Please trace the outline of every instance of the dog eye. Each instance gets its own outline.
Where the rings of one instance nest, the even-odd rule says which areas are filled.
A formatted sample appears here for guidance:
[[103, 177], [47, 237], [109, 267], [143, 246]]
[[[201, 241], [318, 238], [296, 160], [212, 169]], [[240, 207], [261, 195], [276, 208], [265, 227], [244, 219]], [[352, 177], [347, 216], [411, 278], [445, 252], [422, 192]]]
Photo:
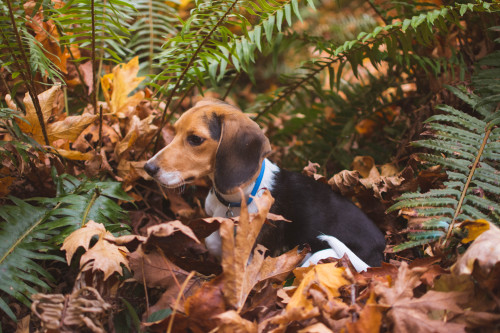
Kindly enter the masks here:
[[202, 144], [205, 140], [205, 139], [196, 135], [189, 135], [187, 138], [187, 142], [192, 146], [198, 146]]

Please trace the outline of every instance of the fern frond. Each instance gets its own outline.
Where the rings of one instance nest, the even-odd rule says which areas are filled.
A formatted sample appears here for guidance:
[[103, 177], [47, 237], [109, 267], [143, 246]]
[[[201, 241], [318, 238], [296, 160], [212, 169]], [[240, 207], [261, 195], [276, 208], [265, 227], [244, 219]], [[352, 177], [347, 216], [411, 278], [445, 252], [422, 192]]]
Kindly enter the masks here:
[[[496, 219], [500, 212], [500, 204], [488, 198], [488, 195], [496, 196], [500, 194], [498, 161], [500, 157], [497, 152], [500, 140], [500, 132], [496, 128], [500, 115], [499, 111], [490, 112], [491, 106], [484, 102], [485, 97], [478, 96], [463, 89], [452, 88], [452, 92], [458, 92], [460, 98], [473, 107], [481, 108], [481, 112], [474, 114], [468, 114], [449, 106], [441, 106], [437, 107], [443, 114], [433, 116], [428, 119], [430, 131], [425, 133], [432, 136], [433, 140], [424, 140], [414, 143], [415, 146], [424, 147], [441, 155], [430, 153], [420, 155], [423, 160], [444, 166], [447, 170], [449, 180], [443, 184], [447, 187], [443, 189], [434, 189], [426, 193], [408, 193], [401, 196], [396, 204], [391, 207], [389, 211], [412, 208], [414, 216], [436, 217], [419, 226], [424, 229], [433, 229], [437, 226], [443, 229], [441, 234], [431, 234], [425, 231], [414, 232], [409, 235], [410, 241], [394, 249], [401, 250], [435, 241], [444, 235], [444, 230], [448, 229], [445, 244], [449, 240], [457, 222], [468, 220], [484, 219], [499, 223]], [[446, 131], [446, 136], [434, 135], [433, 131], [442, 132]], [[465, 138], [468, 144], [460, 146], [461, 141]], [[427, 242], [423, 242], [420, 237], [426, 238]], [[443, 122], [453, 125], [442, 125]]]
[[[72, 45], [76, 45], [89, 50], [94, 54], [98, 50], [97, 59], [104, 59], [118, 63], [122, 61], [120, 54], [124, 54], [122, 49], [130, 33], [128, 28], [131, 17], [129, 15], [130, 11], [134, 9], [132, 5], [124, 1], [116, 0], [110, 0], [102, 2], [95, 2], [91, 0], [70, 0], [65, 3], [63, 7], [59, 8], [53, 8], [49, 11], [50, 17], [57, 25], [60, 32], [60, 44], [68, 48]], [[94, 31], [97, 44], [96, 49], [92, 49], [91, 45], [93, 32], [92, 27], [93, 20], [95, 28]], [[79, 62], [90, 59], [84, 56], [80, 58], [72, 60]]]
[[[0, 217], [3, 221], [0, 230], [0, 278], [5, 282], [0, 285], [0, 290], [18, 300], [29, 307], [29, 296], [37, 291], [31, 285], [36, 285], [42, 288], [49, 289], [48, 284], [37, 278], [39, 274], [53, 280], [53, 278], [36, 263], [34, 259], [54, 259], [62, 261], [63, 258], [44, 253], [49, 247], [46, 242], [57, 234], [55, 230], [51, 231], [43, 228], [43, 223], [50, 217], [50, 211], [43, 207], [37, 207], [15, 198], [9, 198], [17, 205], [0, 207]], [[4, 301], [0, 303], [0, 308], [15, 321], [14, 313], [6, 306]]]
[[[0, 277], [5, 283], [0, 284], [0, 291], [18, 300], [28, 307], [30, 295], [38, 291], [34, 288], [51, 289], [40, 277], [50, 280], [54, 280], [51, 275], [38, 264], [37, 260], [53, 260], [64, 261], [64, 257], [58, 252], [59, 246], [66, 237], [73, 231], [79, 228], [90, 219], [105, 224], [115, 232], [121, 232], [126, 229], [120, 222], [126, 218], [126, 213], [114, 200], [126, 200], [130, 199], [121, 188], [121, 184], [117, 182], [103, 181], [93, 181], [82, 179], [67, 175], [63, 175], [55, 178], [58, 195], [54, 198], [33, 198], [24, 201], [13, 197], [9, 198], [13, 204], [0, 207]], [[8, 307], [3, 294], [0, 298], [0, 309], [15, 320], [14, 314]]]

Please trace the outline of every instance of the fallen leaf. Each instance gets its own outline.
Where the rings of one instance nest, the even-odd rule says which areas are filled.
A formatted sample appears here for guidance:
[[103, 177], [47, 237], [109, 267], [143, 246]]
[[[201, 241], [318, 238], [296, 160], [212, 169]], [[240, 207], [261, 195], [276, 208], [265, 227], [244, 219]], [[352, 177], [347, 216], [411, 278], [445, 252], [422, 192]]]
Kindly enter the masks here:
[[339, 288], [349, 283], [343, 276], [344, 272], [344, 268], [339, 268], [333, 263], [328, 263], [326, 264], [319, 264], [305, 269], [301, 268], [295, 269], [296, 278], [300, 283], [297, 288], [286, 307], [287, 312], [297, 308], [304, 312], [309, 312], [315, 307], [309, 295], [309, 289], [314, 288], [318, 289], [327, 294], [327, 299], [332, 300], [340, 295]]
[[312, 325], [311, 325], [298, 331], [298, 333], [332, 333], [334, 332], [322, 323], [317, 323]]
[[444, 332], [448, 331], [459, 332], [465, 332], [465, 325], [445, 321], [447, 311], [459, 314], [463, 312], [462, 308], [458, 305], [469, 292], [447, 292], [429, 291], [419, 298], [414, 297], [413, 290], [421, 284], [421, 275], [428, 269], [425, 267], [416, 267], [411, 270], [405, 262], [402, 262], [396, 279], [393, 285], [387, 285], [387, 283], [378, 282], [375, 286], [374, 292], [380, 297], [379, 304], [389, 307], [387, 317], [394, 326], [393, 330], [397, 332]]
[[354, 322], [346, 322], [347, 329], [349, 333], [376, 333], [380, 332], [382, 321], [382, 313], [385, 311], [386, 307], [378, 305], [375, 299], [375, 294], [372, 290], [371, 294], [365, 305], [359, 314], [359, 319]]
[[488, 273], [500, 262], [500, 246], [498, 246], [500, 242], [500, 229], [493, 224], [489, 222], [489, 229], [479, 235], [465, 252], [464, 254], [460, 256], [452, 267], [452, 271], [456, 274], [459, 275], [463, 274], [468, 275], [472, 274], [476, 263], [480, 269]]
[[216, 316], [220, 323], [217, 327], [217, 332], [226, 333], [257, 333], [257, 323], [249, 321], [243, 318], [234, 310], [230, 310], [220, 314]]
[[[128, 250], [123, 246], [118, 246], [100, 238], [95, 245], [82, 255], [80, 262], [80, 267], [86, 267], [82, 271], [91, 270], [93, 272], [100, 271], [104, 273], [104, 280], [107, 280], [112, 274], [117, 273], [123, 276], [123, 270], [121, 265], [123, 265], [130, 270], [129, 263], [127, 259]], [[92, 262], [92, 265], [87, 265], [85, 264]]]
[[143, 81], [145, 77], [137, 77], [139, 70], [139, 66], [138, 57], [136, 56], [126, 64], [119, 64], [113, 68], [112, 73], [104, 75], [101, 79], [101, 81], [104, 97], [110, 108], [110, 112], [120, 117], [126, 117], [129, 113], [128, 108], [137, 106], [144, 97], [144, 92], [140, 91], [129, 97], [129, 94]]
[[476, 239], [477, 237], [490, 228], [490, 223], [487, 221], [483, 219], [477, 219], [479, 220], [471, 221], [466, 221], [462, 223], [461, 222], [460, 228], [465, 229], [468, 231], [467, 237], [463, 238], [461, 242], [464, 243], [468, 243]]
[[106, 234], [110, 234], [105, 228], [103, 224], [95, 222], [91, 220], [82, 227], [83, 228], [78, 229], [73, 232], [65, 239], [61, 248], [62, 251], [66, 251], [66, 255], [67, 263], [70, 264], [73, 256], [79, 247], [83, 247], [87, 251], [89, 248], [91, 239], [95, 236], [103, 239]]
[[255, 214], [248, 214], [246, 204], [243, 204], [239, 218], [239, 223], [235, 234], [234, 223], [231, 219], [223, 219], [220, 228], [220, 233], [222, 240], [222, 260], [224, 287], [224, 296], [229, 304], [238, 309], [242, 308], [248, 295], [255, 285], [262, 281], [273, 278], [283, 278], [306, 256], [306, 251], [298, 252], [296, 248], [277, 258], [264, 258], [266, 249], [259, 244], [255, 247], [252, 258], [250, 258], [255, 242], [274, 200], [267, 189], [262, 196], [254, 199], [259, 211]]

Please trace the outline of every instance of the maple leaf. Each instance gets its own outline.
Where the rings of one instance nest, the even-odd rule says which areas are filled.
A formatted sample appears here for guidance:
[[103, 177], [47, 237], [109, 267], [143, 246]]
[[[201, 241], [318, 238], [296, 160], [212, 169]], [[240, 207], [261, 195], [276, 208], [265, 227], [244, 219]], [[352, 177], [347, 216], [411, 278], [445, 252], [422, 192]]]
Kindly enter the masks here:
[[107, 234], [111, 235], [105, 228], [103, 224], [94, 222], [95, 221], [90, 220], [81, 228], [74, 231], [64, 240], [61, 250], [66, 251], [66, 255], [67, 263], [70, 264], [73, 256], [79, 247], [83, 247], [87, 251], [89, 248], [91, 239], [96, 235], [100, 238], [103, 238]]
[[129, 94], [143, 81], [145, 77], [137, 77], [139, 66], [138, 57], [136, 56], [126, 64], [120, 64], [114, 67], [111, 73], [105, 75], [101, 78], [101, 82], [104, 96], [112, 114], [116, 114], [119, 118], [128, 116], [128, 107], [135, 107], [145, 96], [143, 91], [140, 91], [129, 97]]
[[[425, 267], [416, 267], [410, 270], [406, 262], [403, 262], [399, 268], [398, 275], [392, 286], [386, 284], [381, 282], [377, 283], [374, 290], [376, 294], [380, 296], [380, 300], [379, 304], [389, 307], [387, 314], [388, 319], [393, 323], [395, 332], [465, 332], [465, 325], [445, 321], [446, 314], [443, 310], [458, 314], [464, 312], [458, 305], [470, 292], [447, 292], [429, 291], [421, 297], [414, 297], [413, 290], [421, 284], [421, 275], [428, 269]], [[429, 316], [432, 312], [432, 318]]]
[[[53, 146], [59, 153], [67, 158], [81, 160], [90, 158], [92, 155], [60, 148], [60, 144], [55, 144], [56, 141], [61, 140], [64, 146], [69, 146], [69, 142], [75, 141], [80, 134], [92, 123], [93, 123], [98, 116], [85, 113], [78, 116], [65, 116], [65, 114], [57, 114], [56, 108], [54, 108], [54, 104], [60, 93], [61, 86], [56, 85], [38, 95], [39, 100], [49, 140], [49, 144]], [[23, 100], [26, 110], [26, 114], [20, 119], [16, 118], [16, 122], [23, 132], [32, 136], [41, 145], [45, 144], [41, 126], [40, 125], [33, 102], [27, 92]], [[55, 122], [49, 123], [49, 119], [56, 115], [63, 119]], [[11, 100], [9, 94], [7, 99], [9, 107], [16, 109]]]
[[36, 2], [26, 2], [24, 6], [28, 20], [26, 25], [34, 30], [35, 38], [43, 46], [42, 50], [49, 60], [60, 69], [62, 73], [67, 73], [67, 59], [71, 57], [70, 53], [66, 47], [63, 52], [58, 41], [60, 37], [55, 24], [52, 20], [44, 20], [43, 10], [40, 9], [34, 16], [33, 14], [33, 10], [36, 6]]
[[[124, 247], [113, 244], [103, 239], [99, 239], [93, 247], [89, 249], [86, 253], [82, 255], [80, 262], [80, 267], [85, 267], [82, 271], [92, 270], [92, 272], [100, 271], [104, 273], [104, 280], [107, 280], [112, 274], [117, 273], [123, 276], [123, 270], [121, 266], [122, 264], [130, 270], [129, 263], [127, 259], [128, 250]], [[92, 262], [92, 265], [87, 265], [85, 264]]]
[[[64, 241], [61, 250], [66, 250], [66, 258], [69, 265], [71, 260], [77, 249], [81, 246], [87, 251], [82, 256], [80, 262], [80, 268], [85, 267], [83, 271], [92, 269], [93, 273], [98, 269], [104, 273], [104, 280], [106, 280], [109, 276], [115, 272], [122, 274], [121, 264], [129, 268], [128, 260], [126, 258], [128, 251], [125, 246], [118, 246], [109, 242], [108, 240], [113, 240], [114, 236], [104, 228], [103, 224], [95, 222], [91, 220], [83, 227], [70, 234]], [[89, 249], [91, 239], [96, 235], [100, 238], [93, 247]], [[93, 265], [85, 265], [91, 261]]]

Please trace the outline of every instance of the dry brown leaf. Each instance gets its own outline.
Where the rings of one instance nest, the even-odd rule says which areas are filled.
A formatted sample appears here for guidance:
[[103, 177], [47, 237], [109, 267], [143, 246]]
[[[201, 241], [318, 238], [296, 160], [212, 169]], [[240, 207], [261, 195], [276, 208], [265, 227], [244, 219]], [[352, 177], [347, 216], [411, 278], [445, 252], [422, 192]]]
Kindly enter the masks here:
[[157, 131], [157, 126], [153, 125], [154, 115], [152, 115], [144, 119], [140, 120], [138, 116], [133, 115], [130, 121], [130, 128], [125, 136], [120, 142], [116, 144], [115, 149], [115, 155], [120, 159], [122, 155], [133, 147], [143, 147], [150, 142], [152, 138]]
[[[38, 143], [45, 144], [42, 132], [33, 101], [27, 92], [23, 100], [26, 110], [25, 116], [23, 117], [25, 121], [16, 118], [16, 121], [20, 128], [24, 133], [32, 135], [33, 137]], [[60, 86], [54, 86], [38, 95], [40, 105], [44, 121], [46, 124], [52, 114], [54, 102], [57, 96], [60, 92]]]
[[62, 73], [67, 73], [67, 59], [71, 57], [70, 53], [67, 48], [61, 49], [59, 42], [59, 34], [56, 26], [53, 21], [44, 19], [43, 10], [41, 9], [36, 13], [32, 13], [36, 5], [34, 2], [26, 2], [24, 6], [27, 16], [27, 26], [31, 28], [35, 34], [35, 38], [42, 46], [42, 50], [49, 60], [60, 69]]
[[137, 77], [139, 66], [138, 57], [136, 56], [126, 64], [120, 64], [114, 67], [112, 73], [104, 75], [101, 79], [101, 82], [104, 96], [112, 114], [116, 114], [119, 118], [128, 116], [129, 112], [129, 107], [134, 108], [137, 106], [144, 97], [144, 92], [140, 91], [129, 97], [129, 94], [143, 81], [145, 77]]
[[217, 328], [217, 332], [226, 333], [257, 333], [257, 323], [249, 321], [243, 318], [234, 310], [230, 310], [220, 314], [215, 317], [221, 322]]
[[223, 219], [220, 229], [222, 241], [222, 262], [224, 282], [224, 295], [228, 303], [238, 309], [242, 308], [248, 295], [256, 284], [267, 279], [281, 277], [285, 274], [289, 273], [306, 255], [305, 251], [299, 254], [295, 249], [277, 258], [264, 258], [265, 249], [262, 245], [257, 245], [250, 260], [250, 256], [256, 240], [262, 226], [266, 220], [267, 214], [274, 200], [268, 190], [261, 197], [253, 199], [259, 209], [256, 214], [249, 214], [244, 203], [242, 207], [235, 235], [234, 222], [230, 219]]
[[[67, 117], [63, 114], [59, 114], [55, 107], [55, 103], [60, 93], [61, 86], [56, 85], [38, 95], [41, 108], [50, 145], [54, 146], [56, 151], [63, 156], [70, 159], [79, 160], [86, 160], [92, 157], [92, 153], [83, 153], [66, 149], [69, 147], [69, 142], [75, 141], [78, 137], [90, 124], [94, 122], [97, 116], [86, 113], [78, 116], [71, 116]], [[16, 119], [17, 124], [23, 132], [32, 136], [39, 143], [44, 146], [45, 142], [40, 124], [35, 110], [34, 103], [28, 93], [27, 93], [23, 101], [26, 108], [26, 113], [23, 119]], [[61, 120], [49, 123], [49, 119], [53, 116], [58, 116]]]
[[103, 224], [95, 222], [91, 220], [82, 227], [83, 228], [78, 229], [73, 232], [65, 239], [61, 248], [62, 251], [66, 251], [66, 256], [67, 262], [69, 265], [74, 254], [81, 245], [86, 251], [89, 249], [91, 239], [96, 235], [100, 238], [104, 238], [108, 233], [112, 236], [105, 228]]
[[452, 267], [452, 272], [457, 275], [472, 275], [477, 282], [491, 292], [498, 295], [500, 284], [500, 248], [498, 245], [500, 242], [500, 229], [490, 222], [488, 231], [487, 229], [475, 239], [463, 255], [460, 256]]
[[[80, 262], [80, 268], [85, 266], [84, 271], [91, 270], [93, 272], [100, 271], [104, 273], [104, 280], [107, 280], [110, 276], [116, 272], [120, 275], [123, 275], [123, 270], [121, 265], [123, 265], [130, 270], [129, 263], [127, 259], [128, 250], [123, 246], [118, 246], [109, 242], [104, 239], [99, 239], [95, 245], [82, 255]], [[90, 265], [85, 265], [88, 263], [93, 263]]]
[[312, 325], [311, 325], [298, 331], [298, 333], [332, 333], [334, 332], [322, 323], [317, 323]]
[[169, 221], [171, 222], [164, 223], [147, 228], [147, 234], [148, 238], [152, 239], [154, 237], [161, 238], [170, 236], [177, 232], [181, 233], [195, 241], [197, 243], [201, 243], [193, 232], [192, 229], [185, 225], [179, 221]]
[[[133, 278], [140, 283], [145, 283], [147, 287], [158, 287], [166, 289], [161, 298], [151, 309], [151, 313], [169, 307], [173, 308], [181, 286], [189, 274], [189, 273], [176, 265], [166, 258], [166, 256], [158, 251], [152, 251], [144, 253], [143, 248], [140, 247], [128, 256], [131, 270], [133, 271]], [[202, 280], [199, 276], [190, 280], [186, 286], [183, 296], [179, 305], [178, 312], [183, 308], [184, 300], [194, 292], [200, 284]]]
[[375, 287], [374, 291], [380, 298], [379, 304], [390, 307], [387, 313], [387, 317], [394, 326], [394, 331], [399, 332], [465, 332], [465, 325], [445, 321], [448, 311], [454, 313], [462, 313], [463, 311], [458, 305], [459, 302], [463, 302], [465, 297], [470, 294], [467, 292], [444, 292], [430, 291], [418, 298], [414, 297], [413, 290], [421, 284], [421, 275], [428, 269], [425, 267], [416, 267], [410, 270], [406, 263], [402, 262], [396, 279], [393, 286], [389, 286], [385, 283], [378, 282]]
[[64, 120], [49, 124], [48, 123], [47, 130], [48, 136], [51, 143], [57, 140], [62, 139], [72, 142], [76, 140], [80, 133], [92, 123], [96, 120], [97, 116], [86, 113], [78, 116], [67, 116]]

